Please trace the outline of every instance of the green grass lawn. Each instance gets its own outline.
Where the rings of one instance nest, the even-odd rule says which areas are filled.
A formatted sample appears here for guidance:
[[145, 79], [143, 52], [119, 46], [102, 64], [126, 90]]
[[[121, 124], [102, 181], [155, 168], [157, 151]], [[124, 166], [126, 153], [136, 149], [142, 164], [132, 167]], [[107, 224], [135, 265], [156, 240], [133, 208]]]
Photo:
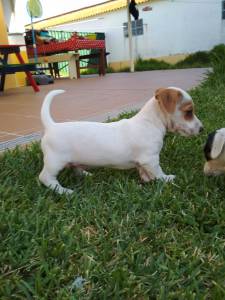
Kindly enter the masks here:
[[[225, 126], [225, 78], [224, 60], [215, 66], [215, 73], [210, 75], [208, 80], [199, 87], [191, 91], [196, 106], [197, 114], [205, 126], [205, 132], [197, 137], [187, 138], [176, 135], [167, 135], [161, 157], [162, 166], [165, 172], [177, 175], [174, 183], [153, 182], [141, 186], [137, 171], [121, 171], [106, 169], [98, 169], [93, 171], [94, 176], [85, 178], [74, 176], [71, 170], [64, 171], [59, 175], [62, 184], [75, 190], [73, 196], [58, 195], [38, 183], [38, 175], [42, 167], [42, 156], [39, 144], [35, 143], [26, 149], [17, 149], [5, 152], [0, 159], [0, 299], [47, 299], [52, 300], [101, 299], [225, 299], [225, 177], [210, 178], [203, 176], [203, 147], [208, 132]], [[76, 287], [74, 281], [79, 275], [85, 279], [83, 287]]]

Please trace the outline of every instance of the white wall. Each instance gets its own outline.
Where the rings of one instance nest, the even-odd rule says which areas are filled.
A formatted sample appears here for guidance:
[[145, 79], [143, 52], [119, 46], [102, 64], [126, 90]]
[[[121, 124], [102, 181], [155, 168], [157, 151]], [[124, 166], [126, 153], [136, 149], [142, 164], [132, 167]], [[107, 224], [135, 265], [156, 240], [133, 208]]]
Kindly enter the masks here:
[[[138, 5], [140, 18], [143, 18], [144, 28], [144, 35], [133, 38], [134, 50], [134, 56], [145, 58], [156, 57], [195, 52], [201, 50], [208, 50], [217, 44], [225, 42], [225, 23], [222, 19], [222, 5], [220, 0], [174, 0], [163, 1], [159, 0], [146, 4]], [[54, 29], [60, 30], [98, 32], [105, 32], [106, 36], [106, 42], [107, 50], [111, 53], [108, 57], [108, 62], [124, 61], [128, 60], [128, 39], [123, 36], [123, 23], [127, 21], [127, 14], [125, 9], [123, 9], [89, 19], [89, 21], [86, 20], [67, 25], [60, 26]], [[142, 8], [147, 5], [151, 5], [153, 11], [143, 12]]]
[[153, 12], [146, 22], [149, 22], [150, 31], [149, 29], [148, 39], [150, 39], [150, 51], [153, 56], [160, 56], [174, 54], [195, 52], [201, 50], [207, 50], [211, 48], [216, 44], [220, 43], [221, 9], [221, 4], [218, 0], [210, 1], [201, 0], [195, 1], [179, 1], [156, 2], [153, 6]]
[[7, 26], [7, 30], [9, 30], [10, 23], [12, 16], [12, 8], [10, 2], [7, 0], [2, 0], [2, 2], [4, 13], [5, 21]]

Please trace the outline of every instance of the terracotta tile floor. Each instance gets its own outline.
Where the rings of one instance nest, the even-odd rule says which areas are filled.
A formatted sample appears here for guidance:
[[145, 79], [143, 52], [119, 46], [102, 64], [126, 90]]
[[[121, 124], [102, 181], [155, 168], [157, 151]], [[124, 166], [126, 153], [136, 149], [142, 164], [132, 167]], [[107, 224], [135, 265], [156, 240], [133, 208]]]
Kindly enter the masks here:
[[47, 92], [53, 89], [63, 89], [67, 92], [58, 96], [54, 101], [52, 107], [52, 114], [57, 121], [74, 120], [91, 120], [103, 121], [109, 116], [114, 116], [120, 112], [123, 111], [141, 107], [153, 94], [158, 87], [177, 86], [187, 90], [197, 85], [204, 77], [207, 69], [187, 69], [185, 70], [150, 71], [144, 72], [107, 74], [105, 77], [94, 76], [82, 78], [78, 80], [62, 79], [56, 80], [54, 84], [40, 86], [40, 93], [35, 93], [31, 87], [25, 87], [7, 90], [0, 94], [0, 145], [3, 148], [23, 142], [26, 137], [32, 139], [40, 136], [42, 130], [42, 126], [40, 120], [40, 110], [43, 99]]

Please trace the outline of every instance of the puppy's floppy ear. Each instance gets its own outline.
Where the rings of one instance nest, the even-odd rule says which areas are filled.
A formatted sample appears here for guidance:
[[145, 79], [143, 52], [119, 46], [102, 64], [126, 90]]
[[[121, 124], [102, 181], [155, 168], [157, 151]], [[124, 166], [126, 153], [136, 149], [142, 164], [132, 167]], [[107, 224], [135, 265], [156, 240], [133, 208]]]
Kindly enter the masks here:
[[164, 88], [160, 88], [156, 90], [155, 94], [155, 98], [158, 100], [161, 107], [164, 110], [168, 113], [173, 113], [175, 110], [176, 106], [182, 95], [180, 91], [173, 89]]
[[214, 139], [215, 135], [216, 135], [216, 131], [212, 131], [214, 132], [209, 133], [204, 147], [204, 152], [206, 160], [208, 161], [212, 159], [211, 156], [211, 152]]
[[223, 130], [218, 130], [215, 135], [214, 138], [213, 144], [212, 145], [211, 154], [211, 158], [214, 159], [218, 157], [221, 153], [222, 150], [225, 143], [225, 129], [221, 129]]

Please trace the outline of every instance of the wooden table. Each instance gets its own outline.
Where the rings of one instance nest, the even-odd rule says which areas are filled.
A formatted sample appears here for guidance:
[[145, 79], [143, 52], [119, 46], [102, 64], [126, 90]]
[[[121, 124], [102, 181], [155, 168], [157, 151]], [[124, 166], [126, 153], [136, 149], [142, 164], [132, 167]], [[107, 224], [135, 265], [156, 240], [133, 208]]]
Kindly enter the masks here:
[[[4, 57], [0, 59], [0, 73], [1, 77], [0, 84], [0, 91], [4, 91], [5, 80], [6, 74], [12, 74], [18, 72], [25, 72], [28, 80], [33, 88], [35, 92], [39, 92], [39, 88], [34, 80], [30, 71], [35, 70], [36, 68], [35, 64], [26, 64], [23, 59], [23, 58], [20, 53], [20, 47], [26, 45], [0, 45], [0, 54]], [[18, 65], [12, 64], [8, 64], [8, 55], [10, 54], [15, 54], [19, 62], [19, 64]]]
[[[98, 68], [99, 75], [105, 75], [106, 71], [106, 55], [105, 40], [93, 40], [80, 36], [75, 32], [69, 39], [60, 41], [52, 41], [47, 44], [37, 45], [36, 49], [37, 51], [38, 57], [52, 55], [57, 55], [59, 54], [82, 50], [85, 49], [89, 50], [93, 49], [98, 50], [98, 53], [93, 54], [81, 55], [79, 56], [79, 60], [83, 59], [94, 58], [98, 58], [98, 63], [94, 66]], [[34, 49], [32, 44], [26, 45], [29, 59], [34, 57]], [[77, 68], [78, 77], [79, 79], [79, 69], [81, 68]]]
[[[69, 75], [70, 79], [76, 78], [75, 79], [79, 78], [79, 54], [77, 53], [62, 53], [60, 54], [55, 54], [47, 56], [41, 56], [37, 58], [36, 63], [40, 63], [40, 64], [44, 63], [48, 63], [49, 64], [63, 62], [68, 61], [69, 71]], [[34, 58], [30, 58], [29, 61], [33, 63], [35, 60]]]

